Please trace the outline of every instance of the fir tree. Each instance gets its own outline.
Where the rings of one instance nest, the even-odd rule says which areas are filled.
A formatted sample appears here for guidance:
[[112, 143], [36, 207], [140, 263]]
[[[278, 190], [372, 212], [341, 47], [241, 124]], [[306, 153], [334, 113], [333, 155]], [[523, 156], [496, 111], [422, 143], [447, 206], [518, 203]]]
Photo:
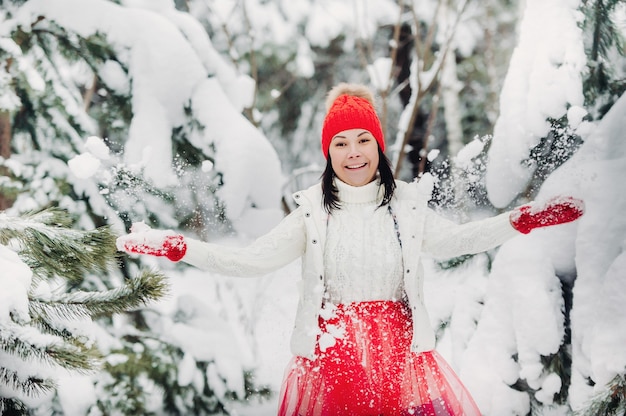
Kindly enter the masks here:
[[619, 28], [619, 24], [615, 14], [619, 7], [624, 4], [622, 0], [587, 0], [583, 2], [582, 10], [585, 15], [583, 26], [586, 36], [586, 50], [589, 61], [588, 71], [584, 80], [584, 90], [587, 107], [593, 109], [592, 116], [597, 119], [602, 118], [615, 102], [626, 90], [626, 81], [620, 73], [620, 64], [624, 63], [626, 42], [623, 33]]
[[57, 209], [48, 209], [16, 218], [0, 213], [0, 263], [3, 267], [3, 274], [0, 278], [2, 307], [0, 311], [0, 354], [3, 358], [0, 367], [0, 412], [28, 414], [28, 406], [24, 403], [30, 398], [55, 389], [55, 375], [61, 369], [82, 373], [93, 373], [101, 367], [101, 355], [93, 341], [74, 328], [71, 322], [119, 313], [135, 309], [161, 297], [166, 291], [164, 276], [159, 273], [146, 271], [127, 281], [121, 286], [107, 290], [95, 291], [73, 290], [89, 275], [103, 276], [113, 268], [116, 256], [115, 235], [108, 226], [89, 231], [73, 230], [71, 219], [67, 212]]
[[621, 374], [614, 377], [614, 379], [608, 384], [607, 389], [600, 394], [593, 398], [588, 407], [576, 413], [576, 416], [617, 416], [626, 414], [626, 378], [624, 374]]
[[[176, 228], [198, 233], [230, 231], [224, 205], [215, 194], [224, 183], [221, 171], [203, 169], [202, 162], [218, 160], [217, 148], [203, 135], [215, 126], [202, 126], [187, 99], [181, 112], [186, 117], [171, 116], [178, 121], [171, 126], [172, 166], [165, 162], [163, 169], [173, 168], [179, 182], [178, 186], [164, 186], [148, 179], [140, 168], [123, 164], [123, 151], [130, 135], [129, 130], [137, 111], [132, 104], [136, 99], [137, 78], [143, 74], [134, 67], [137, 63], [127, 51], [132, 50], [134, 36], [112, 35], [105, 29], [89, 33], [75, 27], [84, 28], [84, 16], [78, 12], [67, 19], [57, 19], [47, 8], [16, 0], [5, 2], [0, 18], [6, 30], [0, 50], [0, 95], [4, 98], [0, 112], [0, 127], [7, 125], [11, 128], [0, 147], [8, 147], [13, 151], [0, 160], [0, 196], [10, 197], [13, 213], [49, 206], [64, 206], [83, 228], [96, 228], [110, 223], [119, 228], [129, 227], [132, 221], [145, 220], [155, 227]], [[161, 390], [176, 391], [177, 373], [184, 352], [169, 340], [165, 341], [149, 323], [170, 318], [140, 310], [115, 318], [126, 322], [122, 330], [115, 331], [112, 319], [102, 318], [97, 323], [112, 334], [116, 345], [102, 352], [105, 363], [95, 379], [95, 388], [110, 392], [114, 388], [129, 389], [118, 393], [120, 397], [135, 395], [137, 409], [144, 408], [149, 394], [122, 380], [113, 377], [130, 370], [135, 359], [153, 365], [149, 375]], [[221, 386], [246, 378], [246, 372], [223, 371], [196, 390], [197, 383], [186, 386], [186, 399], [167, 394], [161, 403], [166, 407], [174, 402], [182, 415], [208, 413], [217, 407], [198, 405], [202, 401], [218, 403], [231, 397], [214, 395], [225, 390]], [[87, 150], [85, 137], [100, 136], [112, 153], [93, 177], [78, 179], [67, 163]], [[111, 273], [102, 279], [66, 280], [71, 290], [107, 290], [119, 285], [120, 273]], [[125, 403], [108, 394], [99, 397], [94, 405], [106, 413], [123, 411]], [[46, 274], [47, 267], [80, 267], [80, 261], [59, 265], [53, 255], [50, 260], [37, 258], [32, 266]], [[124, 260], [120, 268], [126, 276], [141, 263], [141, 259]], [[154, 17], [154, 10], [132, 9], [138, 21]], [[108, 355], [125, 354], [128, 366], [106, 362]], [[136, 349], [151, 343], [153, 339], [167, 353], [145, 349], [142, 355]], [[124, 6], [109, 6], [112, 12], [126, 17]], [[209, 360], [198, 360], [197, 367], [202, 368], [212, 365]], [[205, 59], [199, 56], [200, 60], [220, 65], [216, 57]], [[129, 374], [142, 378], [147, 373], [136, 371]], [[92, 1], [97, 8], [110, 2]], [[160, 49], [154, 48], [155, 53], [168, 54]], [[29, 16], [23, 10], [35, 8]], [[150, 44], [149, 33], [142, 40]], [[168, 22], [164, 19], [158, 22], [165, 26]], [[34, 252], [49, 249], [44, 246]], [[242, 325], [232, 320], [234, 326]]]

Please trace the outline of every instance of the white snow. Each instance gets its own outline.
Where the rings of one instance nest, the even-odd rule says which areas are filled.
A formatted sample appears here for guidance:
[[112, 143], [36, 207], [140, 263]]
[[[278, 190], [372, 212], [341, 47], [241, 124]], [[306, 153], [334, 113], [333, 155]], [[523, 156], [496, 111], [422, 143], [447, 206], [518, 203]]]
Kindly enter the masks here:
[[457, 154], [454, 159], [455, 164], [460, 167], [466, 167], [471, 165], [472, 159], [479, 155], [483, 150], [485, 145], [484, 141], [477, 137], [469, 143], [462, 148]]
[[88, 414], [89, 409], [97, 399], [97, 394], [94, 387], [92, 376], [76, 374], [64, 375], [58, 379], [57, 393], [63, 406], [63, 410], [66, 415], [81, 415]]
[[207, 172], [211, 171], [214, 167], [214, 166], [213, 162], [206, 160], [208, 161], [203, 161], [201, 166], [201, 170], [206, 173]]
[[[217, 153], [220, 157], [215, 163], [215, 169], [224, 173], [224, 186], [218, 190], [218, 195], [226, 204], [229, 217], [233, 220], [238, 231], [259, 235], [267, 230], [283, 216], [279, 203], [280, 199], [280, 186], [284, 181], [280, 168], [278, 157], [260, 131], [247, 122], [243, 115], [228, 105], [228, 100], [218, 82], [213, 78], [208, 78], [199, 85], [192, 99], [193, 107], [202, 123], [212, 127], [207, 134], [215, 144]], [[243, 224], [250, 224], [250, 221], [258, 223], [257, 229], [245, 228]], [[259, 164], [260, 155], [264, 155], [264, 164]], [[258, 221], [254, 218], [266, 218], [270, 220]], [[250, 202], [254, 202], [255, 208], [250, 208]]]
[[433, 150], [429, 150], [427, 156], [427, 160], [432, 162], [434, 160], [439, 156], [440, 152], [440, 150], [438, 149], [431, 149]]
[[368, 65], [367, 70], [370, 77], [370, 81], [372, 85], [376, 90], [381, 91], [387, 91], [391, 77], [392, 67], [393, 61], [389, 58], [377, 58], [372, 65]]
[[86, 139], [85, 146], [86, 150], [98, 159], [103, 160], [108, 160], [110, 157], [110, 152], [109, 148], [106, 144], [100, 137], [94, 136], [90, 136]]
[[94, 175], [98, 170], [101, 164], [100, 160], [90, 153], [83, 153], [74, 157], [68, 161], [68, 166], [74, 175], [79, 178], [83, 179], [88, 178]]
[[489, 162], [486, 175], [486, 184], [491, 202], [497, 207], [506, 207], [525, 186], [532, 176], [534, 168], [523, 164], [530, 151], [549, 130], [548, 117], [558, 119], [567, 113], [568, 106], [582, 106], [583, 102], [581, 73], [586, 63], [581, 30], [577, 22], [577, 10], [581, 1], [557, 0], [547, 2], [540, 0], [528, 0], [520, 29], [520, 40], [511, 57], [510, 66], [500, 96], [500, 115], [494, 128], [493, 139], [489, 152]]
[[[0, 286], [2, 289], [0, 292], [0, 325], [4, 323], [11, 322], [11, 313], [15, 314], [21, 320], [25, 322], [30, 321], [28, 306], [28, 292], [30, 288], [32, 277], [32, 271], [19, 257], [15, 252], [4, 245], [0, 245], [0, 268], [3, 272], [0, 275]], [[3, 226], [4, 214], [0, 214], [0, 230]]]
[[[14, 111], [20, 108], [21, 102], [19, 98], [15, 93], [10, 86], [10, 75], [3, 70], [0, 73], [0, 110], [5, 111]], [[0, 43], [0, 49], [3, 45], [3, 43], [6, 44], [7, 42]], [[0, 39], [1, 42], [4, 39]]]
[[570, 126], [575, 129], [579, 127], [584, 118], [587, 114], [587, 111], [583, 108], [579, 106], [573, 106], [568, 109], [567, 114], [567, 118]]
[[311, 78], [315, 73], [315, 69], [313, 59], [313, 53], [308, 42], [303, 39], [298, 40], [298, 45], [297, 56], [295, 62], [295, 68], [294, 73], [305, 78]]

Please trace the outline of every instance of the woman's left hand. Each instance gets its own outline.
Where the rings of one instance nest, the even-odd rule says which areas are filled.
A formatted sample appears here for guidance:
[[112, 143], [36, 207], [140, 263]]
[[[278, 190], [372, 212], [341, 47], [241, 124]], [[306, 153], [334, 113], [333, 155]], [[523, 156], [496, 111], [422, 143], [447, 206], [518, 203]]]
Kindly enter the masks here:
[[512, 211], [510, 215], [510, 221], [513, 227], [520, 232], [526, 234], [536, 228], [560, 224], [574, 221], [584, 214], [585, 205], [583, 200], [568, 196], [558, 196], [550, 199], [543, 203], [533, 203], [519, 207]]

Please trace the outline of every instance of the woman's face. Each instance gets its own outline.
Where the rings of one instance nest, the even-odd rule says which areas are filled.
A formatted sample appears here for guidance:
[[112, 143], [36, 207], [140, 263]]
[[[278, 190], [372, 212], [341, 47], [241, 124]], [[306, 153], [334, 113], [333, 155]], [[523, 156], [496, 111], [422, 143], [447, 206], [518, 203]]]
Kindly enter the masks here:
[[369, 131], [362, 129], [350, 129], [338, 133], [331, 140], [329, 150], [329, 154], [333, 171], [340, 180], [351, 186], [362, 186], [372, 182], [375, 178], [379, 163], [378, 145], [376, 140]]

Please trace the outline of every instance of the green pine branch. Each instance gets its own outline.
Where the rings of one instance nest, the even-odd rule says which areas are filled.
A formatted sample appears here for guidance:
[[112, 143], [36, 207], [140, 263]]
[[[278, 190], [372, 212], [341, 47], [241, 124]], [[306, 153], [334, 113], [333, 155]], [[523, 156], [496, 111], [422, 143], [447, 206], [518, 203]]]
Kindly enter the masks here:
[[[612, 18], [612, 13], [620, 4], [622, 0], [596, 0], [592, 2], [587, 2], [583, 10], [587, 15], [584, 23], [585, 29], [591, 26], [592, 32], [592, 40], [590, 54], [590, 58], [594, 61], [598, 61], [600, 57], [606, 57], [613, 45], [619, 44], [623, 44], [623, 38], [617, 25]], [[618, 52], [623, 54], [622, 48], [618, 48]]]
[[11, 217], [4, 215], [0, 215], [0, 244], [8, 244], [11, 240], [19, 243], [19, 253], [24, 262], [32, 269], [35, 276], [44, 277], [60, 276], [72, 282], [81, 282], [86, 273], [97, 273], [106, 272], [110, 266], [114, 263], [116, 252], [115, 242], [116, 236], [108, 226], [89, 231], [76, 230], [68, 228], [71, 224], [71, 218], [67, 212], [59, 209], [50, 208], [39, 212], [30, 213], [20, 217]]
[[79, 338], [75, 337], [71, 331], [66, 328], [59, 327], [59, 323], [51, 320], [46, 317], [42, 316], [36, 316], [30, 320], [29, 325], [34, 328], [38, 330], [43, 334], [53, 335], [73, 342]]
[[124, 355], [127, 359], [104, 362], [104, 370], [112, 376], [99, 387], [106, 393], [99, 398], [98, 408], [109, 413], [112, 408], [122, 414], [146, 414], [146, 399], [145, 390], [146, 380], [150, 380], [163, 389], [159, 396], [164, 414], [178, 415], [191, 414], [198, 415], [229, 414], [227, 407], [228, 398], [235, 397], [234, 393], [227, 390], [223, 396], [218, 396], [215, 391], [222, 388], [223, 381], [219, 377], [215, 378], [208, 377], [210, 366], [215, 365], [213, 361], [196, 361], [196, 367], [203, 382], [180, 385], [176, 377], [180, 361], [183, 357], [183, 351], [178, 347], [159, 339], [133, 335], [127, 335], [122, 338], [123, 348], [110, 353]]
[[32, 317], [40, 317], [45, 320], [64, 319], [74, 319], [86, 317], [95, 317], [120, 313], [136, 309], [162, 297], [167, 293], [167, 285], [165, 276], [160, 272], [143, 270], [137, 277], [127, 280], [123, 286], [106, 291], [96, 292], [79, 291], [61, 294], [43, 299], [31, 297], [29, 304], [29, 312]]
[[0, 350], [16, 357], [23, 361], [35, 361], [53, 366], [58, 366], [70, 370], [88, 372], [97, 368], [100, 364], [101, 356], [97, 349], [86, 345], [74, 338], [71, 342], [56, 336], [39, 334], [34, 328], [10, 323], [11, 324], [0, 324]]
[[[31, 376], [25, 379], [20, 378], [16, 372], [0, 366], [0, 384], [8, 386], [14, 390], [17, 391], [25, 392], [28, 396], [33, 397], [49, 392], [56, 388], [56, 385], [54, 381], [50, 379], [45, 379]], [[4, 414], [1, 411], [0, 414]]]
[[[38, 295], [36, 291], [31, 291], [28, 298], [30, 321], [0, 323], [0, 351], [8, 357], [14, 357], [16, 362], [29, 367], [42, 365], [83, 373], [97, 370], [101, 366], [102, 357], [95, 344], [89, 342], [64, 325], [65, 321], [103, 316], [135, 310], [163, 296], [168, 291], [164, 274], [152, 271], [142, 271], [138, 277], [126, 280], [122, 286], [104, 291], [76, 291]], [[72, 230], [73, 218], [66, 211], [52, 208], [18, 217], [9, 217], [0, 212], [0, 243], [14, 249], [22, 261], [33, 270], [33, 287], [37, 286], [37, 280], [57, 277], [65, 279], [74, 287], [90, 274], [106, 274], [114, 263], [117, 253], [115, 242], [116, 237], [108, 226], [89, 231]], [[26, 377], [5, 364], [0, 369], [0, 385], [5, 385], [28, 396], [32, 396], [55, 388], [54, 380], [34, 376]], [[13, 401], [4, 400], [0, 404], [3, 408], [17, 409], [21, 404], [17, 399]]]
[[28, 409], [24, 403], [16, 399], [12, 398], [8, 398], [0, 397], [0, 415], [28, 415], [29, 413]]
[[587, 107], [606, 100], [597, 111], [600, 119], [626, 89], [626, 81], [618, 78], [620, 71], [615, 70], [619, 66], [614, 57], [614, 52], [622, 56], [626, 55], [625, 48], [626, 42], [614, 17], [615, 12], [624, 0], [595, 0], [593, 1], [584, 1], [581, 9], [585, 15], [585, 19], [583, 23], [583, 28], [589, 39], [586, 51], [589, 59], [588, 70], [582, 83]]
[[576, 412], [576, 416], [621, 416], [626, 414], [626, 374], [617, 374], [608, 385], [606, 391], [593, 398], [589, 406], [583, 410]]

